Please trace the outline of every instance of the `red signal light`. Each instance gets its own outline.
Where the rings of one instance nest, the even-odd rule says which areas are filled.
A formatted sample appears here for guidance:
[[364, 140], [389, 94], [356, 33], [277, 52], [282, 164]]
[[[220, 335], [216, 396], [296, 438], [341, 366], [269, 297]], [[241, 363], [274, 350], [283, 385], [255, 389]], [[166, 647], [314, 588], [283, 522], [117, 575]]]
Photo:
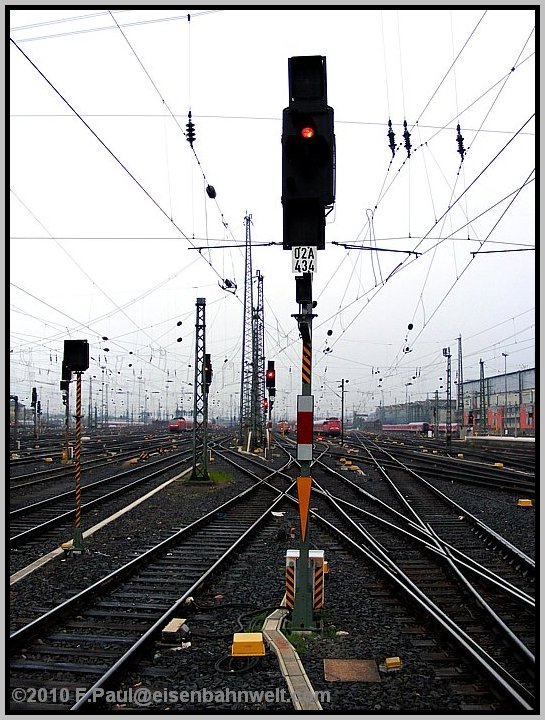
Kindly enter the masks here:
[[302, 128], [301, 132], [301, 136], [305, 139], [310, 139], [315, 136], [315, 131], [313, 127], [309, 126], [306, 126]]
[[270, 391], [275, 388], [275, 376], [274, 361], [268, 360], [268, 365], [265, 376], [266, 378], [266, 388]]

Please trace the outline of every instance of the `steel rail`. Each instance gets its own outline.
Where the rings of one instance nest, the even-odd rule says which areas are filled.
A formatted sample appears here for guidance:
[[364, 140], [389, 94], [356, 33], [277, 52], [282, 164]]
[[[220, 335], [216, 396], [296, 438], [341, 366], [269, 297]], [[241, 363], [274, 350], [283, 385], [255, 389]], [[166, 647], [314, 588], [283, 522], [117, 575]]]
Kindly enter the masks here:
[[253, 494], [259, 490], [259, 483], [246, 489], [237, 495], [188, 525], [182, 528], [140, 555], [83, 590], [16, 631], [10, 635], [10, 653], [15, 652], [50, 624], [62, 618], [68, 613], [84, 604], [91, 598], [95, 597], [97, 593], [104, 590], [114, 583], [121, 582], [125, 577], [146, 564], [160, 554], [212, 520], [217, 514], [242, 501], [245, 497]]
[[396, 465], [423, 484], [433, 493], [439, 497], [453, 508], [466, 517], [471, 519], [474, 524], [479, 526], [479, 529], [486, 533], [506, 550], [516, 555], [519, 560], [525, 564], [533, 571], [535, 570], [535, 561], [493, 530], [482, 521], [457, 503], [440, 490], [419, 475], [413, 470], [400, 461], [395, 458], [386, 450], [378, 448], [395, 461]]
[[314, 511], [310, 510], [311, 515], [331, 531], [344, 540], [359, 553], [364, 555], [382, 572], [387, 574], [404, 592], [410, 596], [431, 619], [435, 620], [454, 642], [473, 658], [484, 673], [514, 702], [522, 709], [530, 711], [534, 708], [535, 700], [534, 696], [515, 678], [493, 658], [485, 650], [434, 603], [418, 587], [391, 559], [376, 546], [372, 537], [346, 514], [331, 497], [329, 501], [363, 539], [371, 543], [382, 558], [378, 558], [374, 553], [348, 536], [331, 523]]
[[[82, 505], [81, 509], [88, 509], [97, 506], [138, 486], [175, 468], [188, 459], [183, 460], [179, 460], [174, 464], [156, 471], [119, 488], [113, 490]], [[9, 543], [11, 547], [16, 547], [33, 537], [62, 523], [71, 519], [75, 512], [75, 507], [40, 524], [11, 537]]]
[[89, 688], [85, 694], [70, 710], [77, 713], [82, 710], [92, 702], [98, 690], [114, 683], [119, 674], [124, 671], [129, 663], [133, 662], [138, 655], [161, 631], [167, 622], [174, 617], [179, 608], [183, 606], [188, 598], [219, 568], [235, 553], [245, 541], [258, 530], [270, 516], [275, 507], [285, 501], [282, 492], [253, 524], [232, 544], [230, 548], [207, 569], [191, 586], [117, 661]]
[[[9, 492], [13, 492], [54, 480], [72, 479], [73, 475], [73, 467], [68, 467], [63, 469], [53, 470], [48, 469], [22, 475], [18, 475], [10, 479]], [[129, 450], [122, 450], [107, 459], [100, 457], [86, 460], [81, 463], [82, 470], [102, 468], [112, 464], [121, 462], [133, 456], [137, 449]], [[27, 478], [35, 477], [42, 474], [44, 477], [15, 485], [12, 482]], [[146, 451], [153, 453], [157, 448], [175, 449], [166, 445], [154, 446], [154, 448]]]
[[[535, 608], [535, 599], [503, 578], [443, 540], [441, 549], [429, 542], [432, 538], [428, 527], [424, 528], [416, 524], [410, 519], [392, 509], [411, 529], [423, 536], [415, 535], [408, 530], [392, 522], [337, 496], [331, 495], [336, 501], [345, 506], [396, 532], [407, 535], [411, 539], [422, 545], [439, 556], [446, 557], [448, 552], [454, 556], [453, 561], [466, 568], [505, 593], [511, 595], [513, 599], [531, 608]], [[354, 490], [368, 496], [367, 492], [325, 464], [320, 462], [321, 466], [326, 470], [352, 486]], [[379, 501], [388, 509], [388, 506], [383, 501]], [[322, 489], [317, 489], [318, 493], [322, 494]]]

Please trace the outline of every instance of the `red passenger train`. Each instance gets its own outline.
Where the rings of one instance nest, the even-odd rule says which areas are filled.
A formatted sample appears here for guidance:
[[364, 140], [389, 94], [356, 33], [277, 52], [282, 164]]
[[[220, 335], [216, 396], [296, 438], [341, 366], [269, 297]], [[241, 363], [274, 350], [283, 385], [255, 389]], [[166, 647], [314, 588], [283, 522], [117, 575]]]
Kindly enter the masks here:
[[291, 426], [289, 422], [284, 420], [282, 420], [277, 422], [277, 431], [284, 435], [288, 435], [291, 431]]
[[409, 422], [411, 423], [399, 424], [382, 424], [382, 432], [403, 432], [422, 433], [426, 433], [430, 430], [431, 426], [428, 422]]
[[314, 423], [314, 433], [319, 434], [324, 436], [333, 437], [340, 436], [341, 432], [341, 423], [339, 419], [335, 417], [331, 417], [323, 421], [319, 421]]
[[169, 432], [185, 432], [193, 429], [193, 422], [184, 418], [175, 418], [170, 421], [169, 426]]
[[[410, 422], [412, 423], [400, 424], [382, 424], [382, 432], [399, 432], [422, 433], [426, 434], [430, 432], [434, 433], [435, 427], [432, 423], [424, 422]], [[451, 432], [453, 433], [458, 432], [459, 427], [457, 423], [453, 422], [451, 425]], [[446, 432], [446, 423], [439, 423], [439, 432], [443, 434]]]

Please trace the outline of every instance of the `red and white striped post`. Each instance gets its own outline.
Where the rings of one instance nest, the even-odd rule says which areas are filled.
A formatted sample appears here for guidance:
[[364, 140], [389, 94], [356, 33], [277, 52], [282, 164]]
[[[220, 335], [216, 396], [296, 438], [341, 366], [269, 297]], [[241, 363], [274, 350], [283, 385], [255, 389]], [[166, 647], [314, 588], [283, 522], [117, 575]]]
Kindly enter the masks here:
[[311, 395], [299, 395], [297, 398], [297, 461], [312, 461], [313, 443], [313, 405], [314, 397]]

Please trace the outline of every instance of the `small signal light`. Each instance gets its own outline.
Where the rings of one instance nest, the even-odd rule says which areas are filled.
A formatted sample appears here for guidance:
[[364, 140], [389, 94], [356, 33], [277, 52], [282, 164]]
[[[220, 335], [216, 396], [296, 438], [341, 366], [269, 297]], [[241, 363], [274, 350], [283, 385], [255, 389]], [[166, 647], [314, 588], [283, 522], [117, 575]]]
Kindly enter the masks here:
[[315, 136], [315, 131], [313, 127], [309, 126], [306, 126], [302, 128], [301, 132], [301, 136], [305, 139], [310, 139]]
[[266, 388], [270, 390], [271, 389], [275, 388], [275, 374], [274, 361], [268, 360], [268, 366], [266, 372]]

